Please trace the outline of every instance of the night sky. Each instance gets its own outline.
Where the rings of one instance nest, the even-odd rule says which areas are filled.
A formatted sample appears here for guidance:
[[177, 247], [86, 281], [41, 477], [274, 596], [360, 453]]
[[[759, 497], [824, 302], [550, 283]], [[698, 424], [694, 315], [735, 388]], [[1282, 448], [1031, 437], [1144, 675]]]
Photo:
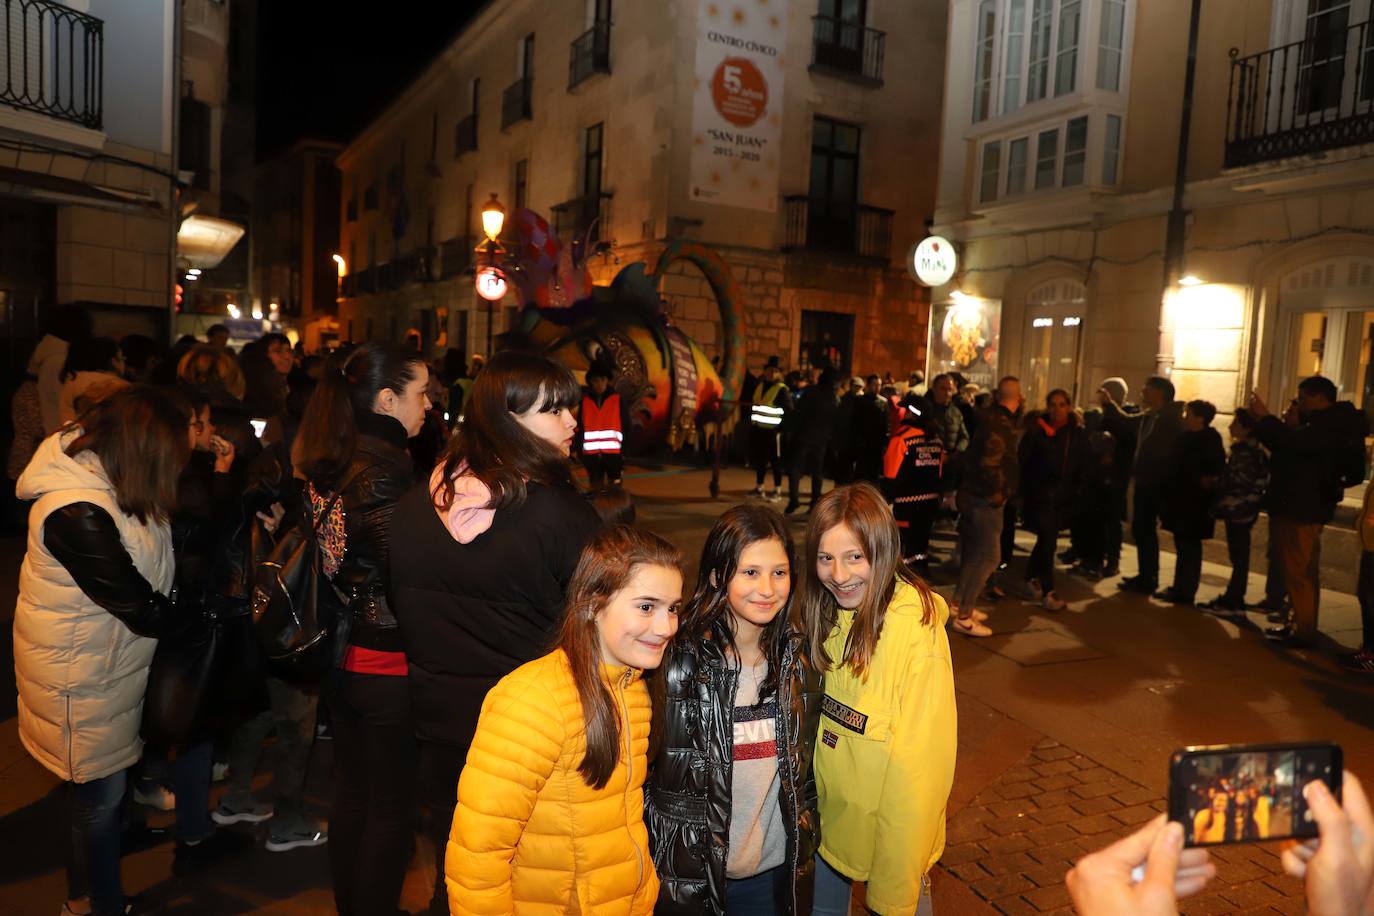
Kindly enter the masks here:
[[265, 160], [297, 140], [308, 137], [347, 142], [407, 86], [448, 43], [483, 4], [485, 0], [447, 0], [437, 3], [394, 3], [389, 5], [356, 7], [350, 5], [294, 0], [259, 0], [257, 159]]

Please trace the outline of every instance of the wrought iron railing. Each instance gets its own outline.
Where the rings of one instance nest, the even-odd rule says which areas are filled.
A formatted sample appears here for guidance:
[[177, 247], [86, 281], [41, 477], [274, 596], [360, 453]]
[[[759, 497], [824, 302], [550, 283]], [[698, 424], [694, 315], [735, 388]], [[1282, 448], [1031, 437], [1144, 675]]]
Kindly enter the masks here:
[[851, 21], [819, 15], [813, 17], [813, 49], [812, 68], [857, 79], [877, 85], [882, 84], [885, 43], [885, 33]]
[[607, 237], [610, 205], [612, 193], [600, 190], [550, 207], [554, 217], [554, 229], [565, 244], [584, 239], [588, 242], [595, 242]]
[[103, 125], [103, 20], [49, 0], [0, 0], [0, 104], [73, 122], [98, 131]]
[[506, 128], [522, 120], [532, 118], [532, 78], [526, 77], [514, 82], [504, 90], [502, 104], [502, 129]]
[[455, 158], [478, 149], [477, 126], [477, 114], [470, 114], [457, 122], [455, 129]]
[[610, 45], [611, 25], [610, 21], [599, 21], [571, 43], [568, 86], [570, 89], [597, 73], [610, 73]]
[[785, 236], [783, 250], [810, 250], [886, 260], [890, 259], [892, 218], [894, 211], [853, 202], [811, 197], [804, 195], [791, 195], [784, 198]]
[[375, 293], [377, 291], [378, 271], [377, 267], [369, 267], [357, 273], [354, 290], [355, 294]]
[[1338, 29], [1314, 26], [1304, 39], [1241, 58], [1233, 47], [1228, 94], [1225, 163], [1229, 168], [1360, 144], [1374, 142], [1374, 27], [1367, 21]]

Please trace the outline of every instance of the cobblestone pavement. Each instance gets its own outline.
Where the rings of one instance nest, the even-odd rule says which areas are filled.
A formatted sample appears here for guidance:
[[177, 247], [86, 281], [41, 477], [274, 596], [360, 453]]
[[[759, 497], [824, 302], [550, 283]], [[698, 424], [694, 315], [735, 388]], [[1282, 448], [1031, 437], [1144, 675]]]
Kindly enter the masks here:
[[[1117, 591], [1114, 582], [1090, 584], [1064, 575], [1058, 584], [1070, 607], [1053, 615], [1014, 597], [987, 607], [996, 636], [978, 641], [952, 635], [959, 727], [958, 763], [949, 809], [949, 842], [942, 866], [933, 873], [935, 907], [941, 915], [1066, 911], [1068, 900], [1061, 878], [1074, 859], [1124, 833], [1158, 809], [1166, 792], [1168, 754], [1177, 747], [1194, 744], [1330, 738], [1343, 744], [1348, 768], [1374, 775], [1374, 679], [1359, 680], [1338, 670], [1331, 658], [1358, 638], [1358, 609], [1352, 596], [1323, 592], [1321, 646], [1301, 652], [1276, 650], [1258, 634], [1259, 615], [1240, 625]], [[288, 916], [333, 912], [325, 847], [271, 855], [259, 846], [194, 878], [171, 878], [172, 843], [166, 839], [123, 858], [124, 885], [167, 913], [200, 916], [250, 912]], [[12, 679], [0, 680], [0, 915], [47, 916], [59, 910], [64, 888], [59, 783], [25, 754], [17, 739]], [[626, 477], [638, 503], [640, 522], [679, 544], [693, 566], [712, 520], [752, 487], [752, 475], [735, 469], [724, 473], [720, 500], [707, 495], [707, 471], [631, 468]], [[1184, 903], [1184, 913], [1300, 912], [1300, 889], [1280, 873], [1272, 845], [1215, 849], [1221, 876], [1203, 896]], [[23, 541], [0, 538], [0, 668], [12, 671], [9, 623]], [[422, 910], [435, 874], [427, 843], [418, 842], [401, 903], [410, 912]], [[321, 814], [327, 809], [331, 742], [316, 742], [311, 763], [307, 801]], [[1224, 585], [1226, 570], [1205, 564], [1203, 596]], [[935, 584], [946, 592], [955, 567], [935, 570]], [[169, 825], [171, 814], [134, 810], [155, 825]], [[1015, 594], [1022, 553], [1014, 563], [1006, 585]], [[1134, 553], [1128, 546], [1122, 572], [1133, 573]], [[949, 554], [950, 534], [936, 537], [942, 554]], [[1163, 578], [1172, 574], [1172, 556], [1164, 556]], [[1261, 578], [1254, 576], [1251, 595], [1261, 594]]]

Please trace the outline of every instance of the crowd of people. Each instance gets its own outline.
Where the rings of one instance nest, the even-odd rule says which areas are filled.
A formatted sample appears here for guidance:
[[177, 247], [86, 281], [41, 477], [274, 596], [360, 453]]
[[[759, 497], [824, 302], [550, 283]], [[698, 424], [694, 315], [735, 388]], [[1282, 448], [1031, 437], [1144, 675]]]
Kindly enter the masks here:
[[[1118, 577], [1118, 588], [1232, 620], [1246, 619], [1252, 533], [1261, 513], [1268, 513], [1269, 544], [1265, 596], [1256, 606], [1268, 614], [1267, 638], [1288, 646], [1311, 646], [1317, 635], [1321, 534], [1349, 487], [1365, 486], [1367, 415], [1339, 396], [1333, 382], [1318, 375], [1301, 381], [1294, 401], [1277, 417], [1256, 393], [1229, 419], [1229, 448], [1216, 428], [1217, 406], [1205, 400], [1180, 401], [1169, 378], [1149, 376], [1133, 404], [1124, 378], [1106, 378], [1086, 408], [1062, 388], [1049, 391], [1042, 405], [1027, 405], [1019, 379], [1007, 376], [988, 392], [953, 373], [936, 375], [927, 386], [918, 371], [903, 385], [874, 376], [841, 379], [830, 369], [784, 375], [774, 357], [745, 386], [748, 451], [756, 476], [755, 498], [781, 499], [782, 469], [791, 471], [786, 515], [801, 511], [800, 480], [809, 474], [814, 505], [827, 472], [840, 484], [863, 479], [882, 487], [901, 529], [903, 561], [925, 576], [931, 567], [931, 532], [941, 522], [956, 527], [957, 580], [951, 604], [953, 630], [970, 637], [992, 636], [988, 611], [1007, 595], [1006, 576], [1018, 526], [1035, 536], [1018, 595], [1052, 612], [1066, 607], [1055, 580], [1063, 569], [1092, 583]], [[1359, 589], [1364, 625], [1364, 647], [1340, 660], [1351, 671], [1374, 674], [1374, 519], [1368, 490], [1357, 524], [1364, 550]], [[1226, 588], [1210, 598], [1200, 595], [1204, 543], [1216, 537], [1220, 521], [1232, 572]], [[1176, 557], [1172, 583], [1160, 582], [1160, 528], [1171, 534]], [[1121, 578], [1123, 528], [1129, 525], [1137, 572]], [[768, 469], [773, 471], [774, 490], [765, 490]]]
[[[234, 354], [222, 339], [180, 341], [168, 354], [127, 338], [112, 349], [70, 310], [38, 346], [14, 413], [41, 424], [16, 437], [10, 465], [29, 531], [14, 623], [19, 736], [27, 752], [66, 783], [71, 844], [64, 915], [131, 913], [119, 873], [125, 798], [176, 811], [174, 874], [194, 874], [255, 842], [234, 824], [265, 825], [265, 849], [278, 854], [327, 843], [338, 912], [395, 915], [417, 832], [431, 845], [436, 869], [429, 912], [848, 913], [855, 882], [874, 913], [931, 913], [930, 871], [941, 856], [956, 753], [954, 681], [946, 626], [971, 637], [988, 633], [985, 594], [1008, 555], [1008, 519], [1036, 532], [1026, 594], [1054, 609], [1055, 539], [1069, 528], [1082, 574], [1109, 574], [1117, 564], [1131, 459], [1166, 453], [1176, 471], [1134, 480], [1136, 511], [1154, 505], [1178, 538], [1207, 538], [1178, 485], [1233, 495], [1238, 526], [1258, 503], [1247, 490], [1219, 486], [1233, 464], [1262, 465], [1262, 450], [1225, 459], [1205, 401], [1176, 408], [1166, 379], [1149, 380], [1142, 412], [1128, 407], [1119, 381], [1105, 383], [1100, 426], [1082, 419], [1062, 390], [1028, 418], [1016, 379], [1004, 379], [979, 408], [955, 377], [871, 397], [869, 380], [838, 389], [824, 372], [797, 393], [766, 366], [748, 412], [759, 485], [787, 452], [794, 513], [801, 476], [812, 475], [812, 499], [799, 552], [785, 514], [757, 499], [723, 512], [706, 537], [694, 586], [684, 594], [682, 552], [633, 523], [633, 505], [619, 485], [622, 432], [606, 373], [590, 371], [585, 391], [566, 368], [546, 357], [513, 351], [431, 367], [414, 343], [348, 346], [326, 358], [294, 353], [288, 338], [270, 334]], [[1212, 870], [1159, 823], [1079, 864], [1068, 880], [1083, 913], [1147, 912], [1116, 905], [1132, 895], [1196, 892]], [[321, 575], [309, 588], [320, 617], [321, 672], [266, 655], [255, 618], [262, 564], [288, 532], [306, 532]], [[1355, 781], [1345, 800], [1310, 799], [1325, 842], [1294, 852], [1291, 871], [1341, 876], [1344, 900], [1369, 898], [1374, 859], [1349, 860], [1350, 834], [1374, 822]], [[1313, 462], [1312, 413], [1339, 407], [1308, 379], [1302, 417], [1279, 422], [1256, 399], [1251, 423], [1279, 487], [1287, 462]], [[957, 511], [963, 558], [952, 604], [927, 584], [931, 526]], [[207, 642], [225, 645], [209, 686], [164, 681], [171, 649]], [[327, 824], [302, 801], [311, 745], [331, 736], [335, 769]], [[1321, 519], [1290, 518], [1283, 581], [1293, 588]], [[253, 781], [270, 734], [272, 786], [259, 795]], [[823, 495], [817, 477], [837, 458], [845, 481]], [[596, 487], [593, 500], [574, 483], [577, 450]], [[1297, 626], [1316, 625], [1312, 605], [1294, 595]], [[1145, 556], [1131, 588], [1153, 591]], [[1102, 496], [1096, 517], [1083, 511], [1085, 487]], [[209, 789], [221, 770], [227, 788], [212, 808]], [[1173, 588], [1196, 587], [1196, 572], [1180, 571]]]

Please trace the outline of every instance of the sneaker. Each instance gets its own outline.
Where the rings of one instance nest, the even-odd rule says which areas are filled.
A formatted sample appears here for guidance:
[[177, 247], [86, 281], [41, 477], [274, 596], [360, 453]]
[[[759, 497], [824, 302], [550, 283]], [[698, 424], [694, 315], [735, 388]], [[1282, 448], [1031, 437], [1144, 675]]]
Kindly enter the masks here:
[[212, 783], [219, 783], [223, 782], [227, 779], [229, 772], [229, 764], [221, 762], [217, 762], [212, 765]]
[[1101, 572], [1101, 578], [1113, 578], [1120, 575], [1120, 566], [1118, 561], [1114, 560], [1109, 560], [1104, 566]]
[[1374, 654], [1363, 649], [1354, 653], [1341, 656], [1339, 662], [1343, 668], [1349, 671], [1364, 674], [1374, 674]]
[[1025, 584], [1028, 597], [1033, 602], [1041, 602], [1045, 597], [1045, 592], [1039, 580], [1035, 579], [1028, 579]]
[[1042, 605], [1045, 610], [1052, 611], [1059, 611], [1067, 608], [1067, 603], [1057, 595], [1055, 591], [1052, 590], [1044, 595]]
[[135, 803], [161, 811], [167, 812], [176, 810], [176, 803], [175, 794], [165, 786], [155, 783], [140, 782], [136, 783], [132, 793], [132, 798]]
[[1286, 609], [1282, 609], [1269, 612], [1266, 616], [1267, 623], [1278, 625], [1287, 623], [1290, 615]]
[[281, 834], [271, 832], [265, 845], [267, 850], [273, 852], [283, 852], [298, 848], [312, 847], [325, 844], [328, 840], [327, 832], [313, 825], [307, 824]]
[[1077, 575], [1091, 582], [1099, 581], [1102, 577], [1102, 570], [1100, 565], [1080, 562], [1069, 571], [1073, 574]]
[[1286, 598], [1275, 601], [1267, 597], [1255, 605], [1256, 608], [1270, 613], [1274, 613], [1286, 610], [1288, 602]]
[[1121, 590], [1146, 595], [1152, 595], [1155, 591], [1157, 587], [1157, 582], [1138, 576], [1123, 578], [1118, 584], [1118, 588]]
[[1295, 628], [1290, 622], [1264, 628], [1264, 637], [1272, 642], [1286, 645], [1295, 646], [1306, 645], [1305, 641], [1297, 637]]
[[229, 831], [216, 831], [207, 838], [193, 843], [177, 842], [172, 867], [173, 875], [182, 876], [198, 873], [228, 857], [246, 852], [253, 846], [253, 839], [250, 835]]
[[767, 499], [774, 502], [782, 501], [783, 495], [780, 488], [775, 488]]
[[237, 823], [261, 823], [270, 819], [274, 813], [273, 806], [264, 803], [254, 802], [245, 807], [231, 807], [222, 801], [211, 814], [212, 819], [217, 825], [225, 826]]
[[1208, 614], [1227, 620], [1246, 620], [1246, 614], [1244, 610], [1218, 600], [1197, 604], [1199, 609]]
[[975, 621], [981, 623], [986, 622], [989, 618], [988, 614], [975, 608], [970, 613], [968, 616], [972, 617]]
[[989, 627], [970, 616], [968, 617], [957, 617], [952, 619], [950, 625], [952, 630], [966, 636], [980, 638], [992, 636], [993, 632]]
[[1152, 597], [1158, 600], [1164, 601], [1172, 604], [1184, 606], [1191, 606], [1194, 600], [1193, 596], [1183, 594], [1171, 587], [1159, 590], [1153, 593]]
[[763, 498], [765, 495], [763, 488], [761, 486], [757, 486], [752, 490], [746, 495], [754, 498]]

